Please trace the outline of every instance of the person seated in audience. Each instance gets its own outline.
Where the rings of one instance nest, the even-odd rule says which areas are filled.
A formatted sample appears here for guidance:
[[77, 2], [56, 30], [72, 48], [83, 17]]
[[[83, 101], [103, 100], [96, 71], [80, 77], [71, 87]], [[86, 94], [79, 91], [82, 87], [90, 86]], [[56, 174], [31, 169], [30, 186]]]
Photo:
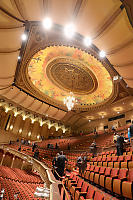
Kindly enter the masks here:
[[119, 134], [121, 135], [118, 135], [116, 144], [117, 152], [117, 156], [123, 155], [123, 148], [124, 140], [123, 133]]
[[93, 158], [96, 154], [97, 149], [96, 145], [96, 141], [94, 139], [93, 141], [89, 148], [90, 148], [90, 153], [93, 153]]
[[39, 152], [38, 147], [35, 152], [33, 157], [36, 159], [40, 158], [39, 157]]
[[132, 123], [130, 127], [130, 142], [133, 148], [133, 120]]
[[[52, 167], [53, 171], [52, 169], [54, 175], [56, 179], [59, 179], [58, 174], [59, 170], [58, 169], [58, 157], [61, 155], [58, 153], [57, 153], [55, 158], [54, 156], [54, 159], [52, 161]], [[56, 172], [57, 172], [57, 173], [56, 174]]]
[[35, 144], [34, 142], [32, 145], [32, 152], [34, 152], [34, 151], [37, 146], [36, 142]]
[[81, 173], [82, 169], [83, 158], [83, 154], [80, 154], [82, 155], [78, 157], [77, 160], [77, 164], [76, 164], [79, 169], [79, 175]]
[[65, 163], [68, 162], [67, 158], [66, 157], [63, 153], [63, 151], [61, 151], [59, 156], [58, 157], [57, 161], [58, 163], [58, 170], [59, 174], [61, 177], [64, 176]]
[[59, 147], [57, 143], [56, 142], [55, 149], [58, 149]]
[[70, 150], [70, 144], [68, 142], [68, 146], [67, 149]]

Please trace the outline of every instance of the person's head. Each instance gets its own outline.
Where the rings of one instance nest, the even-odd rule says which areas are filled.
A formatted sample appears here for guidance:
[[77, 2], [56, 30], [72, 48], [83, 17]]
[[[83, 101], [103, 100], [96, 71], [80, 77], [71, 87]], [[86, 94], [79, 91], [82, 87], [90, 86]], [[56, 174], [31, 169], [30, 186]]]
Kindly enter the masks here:
[[60, 155], [63, 155], [63, 151], [62, 152], [61, 150]]
[[56, 156], [57, 157], [61, 154], [57, 153]]
[[94, 143], [97, 141], [94, 139], [93, 142]]
[[119, 134], [122, 136], [124, 136], [124, 133]]

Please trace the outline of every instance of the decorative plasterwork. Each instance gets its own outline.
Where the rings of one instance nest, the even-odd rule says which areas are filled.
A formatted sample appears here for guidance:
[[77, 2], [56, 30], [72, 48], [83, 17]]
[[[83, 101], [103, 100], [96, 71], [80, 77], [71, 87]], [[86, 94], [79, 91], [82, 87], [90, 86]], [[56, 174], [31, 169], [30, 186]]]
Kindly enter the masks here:
[[[30, 33], [27, 44], [23, 49], [23, 57], [21, 61], [18, 65], [16, 73], [15, 85], [22, 89], [33, 96], [37, 98], [54, 106], [58, 107], [62, 109], [66, 109], [62, 102], [64, 95], [65, 97], [72, 88], [73, 91], [73, 87], [72, 82], [65, 86], [67, 80], [62, 81], [57, 74], [55, 76], [54, 69], [56, 67], [61, 70], [61, 68], [56, 64], [63, 64], [64, 68], [64, 72], [69, 70], [68, 68], [72, 68], [70, 70], [76, 70], [82, 73], [81, 77], [88, 76], [88, 78], [90, 85], [88, 85], [77, 88], [74, 89], [74, 94], [77, 95], [78, 103], [73, 109], [83, 111], [96, 108], [112, 102], [116, 97], [118, 93], [118, 89], [117, 84], [112, 82], [112, 78], [116, 73], [107, 59], [99, 60], [98, 53], [98, 49], [93, 45], [87, 49], [83, 46], [82, 41], [82, 35], [80, 37], [68, 42], [61, 36], [60, 31], [57, 25], [54, 30], [48, 33], [40, 28], [39, 24], [31, 23], [29, 27]], [[50, 57], [51, 60], [47, 60], [45, 71], [46, 74], [49, 79], [50, 84], [53, 84], [58, 90], [62, 90], [63, 94], [61, 98], [58, 98], [58, 94], [53, 97], [38, 89], [34, 83], [38, 81], [33, 81], [29, 71], [28, 75], [28, 68], [35, 60], [36, 64], [40, 62], [39, 57], [35, 56], [38, 54], [45, 53], [45, 49], [53, 49], [53, 53], [58, 54]], [[67, 50], [69, 49], [72, 54], [70, 55], [66, 55], [66, 52], [58, 55], [59, 51], [54, 51], [61, 48]], [[100, 81], [102, 90], [105, 90], [105, 93], [101, 92], [101, 95], [99, 99], [100, 91], [96, 97], [95, 92], [99, 89]], [[100, 74], [99, 65], [103, 70], [105, 74]], [[109, 85], [103, 81], [103, 77], [108, 80]], [[90, 98], [87, 96], [87, 92], [91, 97], [92, 93], [94, 96]], [[78, 52], [74, 54], [76, 55], [75, 59], [73, 56], [73, 52]], [[101, 78], [98, 78], [98, 75], [101, 76]], [[38, 76], [36, 72], [34, 73]], [[75, 72], [74, 77], [75, 79]]]

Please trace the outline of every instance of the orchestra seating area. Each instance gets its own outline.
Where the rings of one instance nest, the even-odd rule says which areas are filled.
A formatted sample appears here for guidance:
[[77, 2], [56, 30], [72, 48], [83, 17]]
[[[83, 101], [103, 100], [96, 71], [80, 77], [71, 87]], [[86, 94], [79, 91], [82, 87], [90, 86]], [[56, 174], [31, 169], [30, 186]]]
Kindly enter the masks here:
[[0, 192], [4, 187], [4, 199], [7, 200], [14, 200], [14, 195], [17, 194], [19, 199], [28, 200], [28, 199], [32, 200], [39, 199], [34, 197], [34, 193], [36, 189], [37, 186], [42, 187], [43, 187], [43, 182], [39, 176], [39, 175], [36, 174], [32, 172], [33, 173], [27, 173], [23, 170], [22, 170], [15, 168], [14, 169], [4, 166], [0, 166]]

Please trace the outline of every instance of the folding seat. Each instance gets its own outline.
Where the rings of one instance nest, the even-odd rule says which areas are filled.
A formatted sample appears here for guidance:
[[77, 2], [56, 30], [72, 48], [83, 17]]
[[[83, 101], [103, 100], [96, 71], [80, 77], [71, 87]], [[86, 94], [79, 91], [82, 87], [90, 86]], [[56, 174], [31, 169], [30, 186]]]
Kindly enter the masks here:
[[129, 169], [128, 176], [127, 177], [127, 181], [123, 181], [122, 184], [122, 196], [124, 196], [126, 198], [133, 199], [133, 169]]
[[88, 170], [89, 172], [91, 165], [87, 165], [87, 167], [85, 171], [84, 172], [83, 174], [82, 172], [82, 177], [85, 178], [85, 176]]
[[122, 168], [119, 170], [118, 179], [114, 179], [113, 182], [113, 192], [117, 194], [121, 195], [121, 191], [122, 181], [126, 180], [128, 169], [122, 169]]
[[77, 189], [75, 193], [75, 200], [79, 200], [80, 196], [87, 194], [87, 190], [89, 186], [89, 184], [88, 183], [84, 181], [82, 186], [81, 189]]
[[112, 157], [110, 156], [108, 156], [106, 160], [107, 162], [111, 162], [112, 161]]
[[68, 186], [68, 182], [69, 180], [73, 180], [74, 174], [70, 173], [72, 174], [66, 174], [65, 182], [66, 188]]
[[108, 176], [110, 176], [112, 168], [107, 167], [105, 170], [105, 171], [104, 175], [100, 175], [99, 184], [103, 187], [105, 187], [105, 178]]
[[113, 168], [114, 166], [114, 162], [108, 162], [108, 167]]
[[94, 198], [92, 199], [97, 200], [104, 200], [104, 194], [100, 191], [95, 191]]
[[130, 152], [127, 152], [127, 155], [132, 155], [132, 151], [128, 151]]
[[94, 183], [99, 184], [99, 181], [100, 175], [103, 175], [105, 171], [106, 168], [104, 167], [100, 167], [100, 170], [98, 174], [96, 173], [94, 177]]
[[97, 160], [97, 162], [100, 162], [102, 160], [102, 156], [99, 156]]
[[129, 161], [128, 163], [128, 167], [129, 169], [133, 168], [133, 161]]
[[115, 168], [112, 168], [111, 172], [110, 177], [106, 177], [105, 182], [105, 188], [111, 191], [112, 191], [112, 186], [113, 180], [114, 178], [118, 178], [118, 175], [119, 169]]
[[106, 162], [107, 158], [108, 157], [103, 157], [102, 160], [102, 162]]
[[85, 179], [89, 180], [89, 178], [90, 172], [93, 172], [95, 168], [94, 164], [93, 166], [92, 164], [89, 170], [89, 171], [87, 171], [85, 175]]
[[75, 174], [72, 179], [68, 180], [67, 185], [68, 189], [70, 189], [71, 185], [75, 183], [77, 183], [78, 178]]
[[125, 161], [124, 160], [124, 156], [123, 155], [118, 157], [118, 161], [114, 162], [114, 168], [120, 168], [121, 166], [121, 162]]
[[100, 169], [100, 167], [98, 166], [96, 166], [93, 172], [90, 172], [89, 180], [92, 182], [94, 181], [94, 177], [95, 173], [98, 173]]
[[80, 200], [91, 199], [93, 199], [95, 191], [93, 186], [91, 185], [90, 184], [86, 195], [80, 197]]
[[79, 178], [77, 182], [77, 183], [72, 184], [69, 190], [74, 200], [76, 190], [80, 188], [80, 190], [84, 181], [83, 179]]
[[96, 166], [97, 166], [97, 162], [92, 163]]

